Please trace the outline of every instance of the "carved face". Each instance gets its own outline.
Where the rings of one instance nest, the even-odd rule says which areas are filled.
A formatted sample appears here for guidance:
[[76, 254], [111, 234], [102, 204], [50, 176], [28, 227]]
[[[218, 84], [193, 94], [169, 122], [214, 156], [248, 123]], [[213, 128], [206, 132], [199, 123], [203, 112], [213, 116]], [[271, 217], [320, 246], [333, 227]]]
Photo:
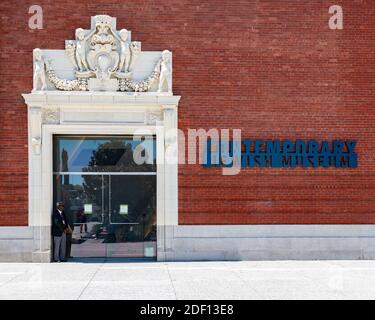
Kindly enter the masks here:
[[109, 31], [109, 26], [108, 25], [104, 25], [103, 28], [103, 32], [107, 34]]
[[133, 49], [131, 49], [134, 54], [137, 54], [141, 52], [141, 47], [140, 42], [132, 42], [131, 44], [131, 48]]
[[166, 50], [164, 52], [163, 50], [162, 57], [162, 58], [164, 62], [169, 62], [170, 58], [171, 58], [171, 54], [170, 51]]
[[110, 25], [108, 23], [99, 21], [96, 24], [96, 29], [97, 29], [99, 34], [108, 34], [110, 29]]
[[36, 60], [41, 60], [42, 56], [41, 51], [40, 49], [34, 49], [34, 56]]
[[81, 41], [84, 40], [85, 33], [83, 29], [79, 28], [76, 30], [76, 38]]
[[119, 33], [121, 40], [125, 42], [128, 38], [128, 31], [125, 29], [121, 29]]

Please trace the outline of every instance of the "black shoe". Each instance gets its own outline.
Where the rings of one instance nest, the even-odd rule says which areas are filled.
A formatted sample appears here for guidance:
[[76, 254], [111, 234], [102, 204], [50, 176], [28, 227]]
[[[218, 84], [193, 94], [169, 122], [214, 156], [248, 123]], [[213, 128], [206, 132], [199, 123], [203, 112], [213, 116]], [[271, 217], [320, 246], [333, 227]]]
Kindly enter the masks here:
[[54, 263], [60, 262], [57, 260], [53, 260], [53, 264]]
[[65, 260], [60, 260], [60, 262], [67, 262], [67, 260], [63, 259]]

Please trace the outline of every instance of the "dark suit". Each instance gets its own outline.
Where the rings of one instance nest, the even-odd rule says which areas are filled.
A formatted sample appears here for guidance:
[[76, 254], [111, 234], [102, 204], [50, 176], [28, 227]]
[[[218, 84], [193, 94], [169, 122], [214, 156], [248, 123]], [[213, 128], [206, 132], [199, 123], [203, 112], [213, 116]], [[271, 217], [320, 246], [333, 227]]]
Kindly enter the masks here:
[[56, 261], [60, 260], [65, 260], [66, 244], [66, 235], [65, 231], [67, 228], [67, 221], [64, 213], [63, 211], [60, 215], [59, 210], [55, 209], [52, 216], [52, 233], [54, 240], [54, 260]]
[[[62, 235], [67, 227], [66, 217], [64, 212], [62, 212], [62, 215], [61, 215], [56, 208], [53, 213], [52, 220], [52, 235], [58, 237], [62, 236]], [[65, 224], [64, 222], [65, 220]]]

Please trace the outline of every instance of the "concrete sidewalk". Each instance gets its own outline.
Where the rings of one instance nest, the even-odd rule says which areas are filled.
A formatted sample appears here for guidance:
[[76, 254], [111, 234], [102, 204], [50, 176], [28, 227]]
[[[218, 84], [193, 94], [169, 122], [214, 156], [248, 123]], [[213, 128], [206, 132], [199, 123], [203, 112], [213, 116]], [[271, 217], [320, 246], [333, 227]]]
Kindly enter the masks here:
[[162, 299], [375, 299], [375, 261], [290, 261], [258, 262], [185, 262], [163, 263], [142, 261], [138, 262], [104, 262], [104, 260], [88, 260], [88, 262], [78, 262], [51, 264], [0, 263], [0, 299]]

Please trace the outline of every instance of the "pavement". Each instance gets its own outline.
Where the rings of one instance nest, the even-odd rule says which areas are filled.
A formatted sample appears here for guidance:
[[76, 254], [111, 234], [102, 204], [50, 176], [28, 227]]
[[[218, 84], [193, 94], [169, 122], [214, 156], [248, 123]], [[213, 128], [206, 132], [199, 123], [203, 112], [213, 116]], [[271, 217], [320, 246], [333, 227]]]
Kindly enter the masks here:
[[0, 299], [67, 299], [72, 300], [81, 299], [85, 300], [102, 299], [141, 299], [152, 300], [177, 299], [181, 300], [192, 299], [212, 300], [241, 299], [375, 299], [375, 261], [302, 261], [228, 262], [171, 262], [165, 263], [141, 260], [126, 261], [97, 259], [64, 263], [46, 264], [18, 263], [0, 263]]

